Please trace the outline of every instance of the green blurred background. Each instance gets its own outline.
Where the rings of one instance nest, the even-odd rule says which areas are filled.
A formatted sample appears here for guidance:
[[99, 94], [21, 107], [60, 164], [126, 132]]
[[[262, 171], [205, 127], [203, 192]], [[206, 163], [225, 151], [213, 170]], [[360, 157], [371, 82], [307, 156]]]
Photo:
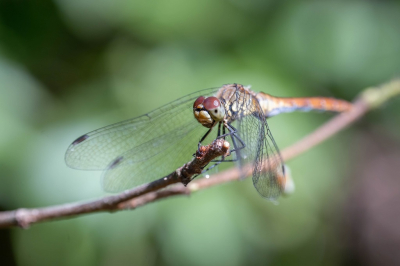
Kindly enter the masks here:
[[[251, 84], [254, 91], [262, 91], [278, 96], [327, 96], [353, 100], [363, 88], [379, 84], [398, 76], [400, 69], [400, 1], [331, 1], [219, 0], [187, 1], [80, 0], [30, 1], [0, 0], [0, 209], [7, 210], [23, 207], [39, 207], [98, 198], [105, 195], [100, 184], [101, 172], [88, 172], [69, 169], [64, 162], [64, 152], [74, 139], [84, 133], [109, 124], [140, 115], [191, 92], [228, 83]], [[34, 225], [28, 230], [16, 229], [0, 231], [0, 265], [396, 265], [400, 265], [400, 191], [400, 99], [395, 99], [381, 109], [369, 114], [354, 126], [288, 163], [296, 184], [296, 193], [275, 205], [259, 197], [250, 180], [223, 185], [185, 197], [173, 198], [132, 211], [96, 214], [65, 220]], [[273, 117], [269, 122], [274, 137], [281, 149], [295, 142], [329, 119], [331, 114], [297, 113]]]

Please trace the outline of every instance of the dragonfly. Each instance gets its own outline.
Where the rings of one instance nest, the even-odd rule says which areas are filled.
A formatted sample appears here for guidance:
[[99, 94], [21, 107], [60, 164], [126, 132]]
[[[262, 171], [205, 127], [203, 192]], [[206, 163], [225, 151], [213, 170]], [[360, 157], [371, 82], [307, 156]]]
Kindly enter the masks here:
[[230, 152], [231, 158], [223, 157], [217, 158], [212, 166], [207, 168], [203, 172], [223, 162], [234, 161], [241, 170], [244, 165], [250, 164], [252, 168], [252, 178], [254, 187], [262, 197], [272, 200], [277, 199], [283, 192], [285, 185], [285, 168], [277, 145], [267, 123], [267, 119], [278, 114], [299, 111], [308, 111], [315, 110], [320, 111], [343, 112], [351, 109], [351, 103], [344, 100], [324, 97], [289, 98], [277, 97], [261, 92], [256, 93], [249, 88], [236, 83], [224, 85], [221, 87], [201, 90], [178, 99], [148, 113], [138, 117], [117, 123], [92, 131], [77, 138], [68, 148], [65, 155], [66, 164], [72, 168], [86, 170], [103, 170], [102, 183], [104, 190], [111, 192], [117, 192], [149, 182], [165, 176], [192, 159], [194, 149], [199, 148], [201, 143], [219, 138], [228, 139], [232, 145]]

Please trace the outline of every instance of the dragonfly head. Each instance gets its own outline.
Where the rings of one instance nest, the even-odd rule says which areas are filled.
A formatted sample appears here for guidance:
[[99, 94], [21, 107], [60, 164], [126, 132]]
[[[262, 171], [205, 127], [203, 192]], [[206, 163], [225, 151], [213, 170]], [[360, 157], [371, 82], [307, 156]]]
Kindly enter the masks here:
[[194, 115], [197, 121], [207, 128], [211, 128], [218, 122], [222, 121], [225, 116], [225, 108], [217, 97], [209, 97], [205, 98], [204, 96], [199, 96], [194, 103], [193, 108]]

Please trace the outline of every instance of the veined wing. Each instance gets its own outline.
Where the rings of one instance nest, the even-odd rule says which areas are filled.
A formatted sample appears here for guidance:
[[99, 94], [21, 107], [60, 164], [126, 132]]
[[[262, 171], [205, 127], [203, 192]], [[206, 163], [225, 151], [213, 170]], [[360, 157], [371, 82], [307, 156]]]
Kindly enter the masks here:
[[141, 184], [146, 183], [165, 176], [192, 159], [193, 153], [196, 151], [199, 140], [205, 133], [207, 129], [203, 127], [194, 119], [179, 129], [154, 139], [135, 147], [118, 157], [109, 165], [108, 169], [104, 172], [102, 180], [103, 186], [106, 191], [115, 192], [134, 187]]
[[[169, 103], [147, 114], [128, 120], [107, 126], [88, 133], [76, 139], [68, 148], [65, 156], [65, 160], [68, 166], [78, 169], [93, 170], [104, 170], [115, 164], [115, 160], [125, 154], [129, 154], [129, 151], [145, 143], [149, 143], [154, 140], [153, 145], [161, 137], [169, 134], [172, 135], [180, 130], [181, 134], [188, 133], [182, 127], [187, 126], [192, 120], [196, 123], [192, 113], [193, 101], [202, 95], [206, 96], [211, 95], [216, 92], [219, 88], [212, 88], [193, 93]], [[144, 158], [160, 152], [161, 149], [166, 149], [166, 146], [174, 144], [173, 142], [168, 142], [164, 141], [155, 147], [148, 146], [147, 154], [142, 158]], [[183, 147], [176, 147], [177, 153]], [[164, 137], [165, 140], [169, 139]]]
[[257, 149], [258, 149], [253, 168], [253, 185], [262, 197], [272, 200], [276, 200], [282, 193], [285, 187], [285, 173], [282, 160], [277, 146], [273, 138], [270, 130], [267, 124], [265, 123], [262, 130], [264, 134], [260, 135]]
[[238, 110], [244, 110], [239, 112], [237, 117], [238, 131], [239, 136], [246, 145], [244, 149], [240, 151], [242, 160], [253, 164], [253, 185], [262, 197], [274, 200], [282, 193], [284, 186], [284, 176], [283, 163], [277, 146], [270, 131], [264, 114], [257, 100], [251, 95], [247, 93], [246, 97], [236, 97]]

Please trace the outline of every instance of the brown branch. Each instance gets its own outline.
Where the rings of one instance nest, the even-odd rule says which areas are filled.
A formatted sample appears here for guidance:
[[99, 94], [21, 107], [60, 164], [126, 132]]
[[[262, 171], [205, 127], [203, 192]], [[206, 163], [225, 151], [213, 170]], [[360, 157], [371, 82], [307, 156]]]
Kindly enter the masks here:
[[[65, 218], [81, 214], [98, 212], [103, 211], [113, 211], [127, 209], [133, 209], [158, 200], [172, 196], [189, 194], [192, 192], [235, 180], [240, 179], [240, 174], [238, 169], [234, 168], [218, 173], [211, 178], [205, 178], [196, 180], [192, 182], [186, 187], [181, 184], [174, 183], [187, 183], [193, 175], [200, 173], [202, 168], [215, 158], [227, 153], [229, 149], [229, 143], [220, 140], [216, 140], [210, 145], [201, 147], [192, 161], [165, 177], [155, 181], [124, 192], [116, 195], [105, 197], [101, 199], [84, 203], [74, 203], [34, 209], [19, 209], [12, 211], [0, 212], [0, 228], [5, 227], [18, 226], [25, 228], [34, 223], [50, 220]], [[379, 88], [372, 88], [366, 89], [354, 103], [353, 107], [350, 111], [338, 115], [310, 134], [290, 147], [282, 151], [282, 156], [285, 161], [297, 156], [342, 130], [359, 119], [367, 112], [372, 109], [379, 107], [388, 100], [400, 94], [400, 80], [395, 80], [391, 82], [383, 85]]]
[[[92, 213], [102, 211], [111, 211], [120, 209], [122, 207], [127, 208], [125, 204], [119, 205], [120, 203], [145, 195], [147, 195], [134, 201], [136, 205], [140, 205], [140, 202], [145, 199], [150, 200], [153, 194], [147, 194], [157, 190], [157, 197], [165, 197], [170, 194], [178, 193], [169, 191], [164, 192], [159, 190], [175, 183], [188, 183], [191, 177], [196, 174], [200, 174], [203, 168], [216, 158], [223, 155], [227, 156], [229, 151], [229, 143], [221, 139], [213, 141], [210, 145], [200, 147], [196, 153], [196, 157], [191, 161], [170, 174], [162, 178], [144, 185], [128, 190], [116, 195], [109, 196], [96, 200], [83, 203], [75, 203], [59, 205], [41, 208], [29, 209], [19, 209], [11, 211], [0, 212], [0, 228], [14, 226], [19, 226], [26, 229], [30, 224], [38, 222], [79, 215], [79, 214]], [[182, 191], [182, 195], [188, 192]]]

